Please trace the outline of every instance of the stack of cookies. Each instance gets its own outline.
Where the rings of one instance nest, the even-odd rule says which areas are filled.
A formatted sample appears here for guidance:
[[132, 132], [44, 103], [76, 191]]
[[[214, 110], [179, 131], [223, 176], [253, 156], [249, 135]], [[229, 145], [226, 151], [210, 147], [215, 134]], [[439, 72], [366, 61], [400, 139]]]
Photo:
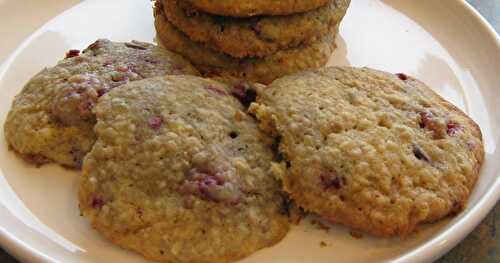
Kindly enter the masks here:
[[235, 77], [262, 83], [269, 83], [279, 77], [310, 68], [318, 68], [326, 64], [335, 47], [334, 40], [340, 24], [350, 4], [350, 0], [282, 0], [270, 1], [266, 0], [254, 1], [229, 0], [219, 1], [196, 0], [157, 0], [155, 7], [155, 25], [159, 40], [163, 45], [187, 58], [205, 75], [215, 75]]

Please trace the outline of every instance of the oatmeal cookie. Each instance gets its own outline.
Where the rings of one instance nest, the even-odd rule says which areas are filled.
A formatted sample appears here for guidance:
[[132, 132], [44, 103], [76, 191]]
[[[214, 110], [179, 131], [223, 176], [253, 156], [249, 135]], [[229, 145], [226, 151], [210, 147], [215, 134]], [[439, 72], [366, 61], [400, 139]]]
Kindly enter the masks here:
[[309, 12], [296, 14], [288, 16], [262, 16], [250, 18], [236, 18], [216, 16], [192, 9], [184, 1], [176, 0], [161, 0], [166, 18], [177, 28], [188, 36], [192, 41], [203, 43], [214, 50], [239, 58], [248, 57], [262, 57], [271, 55], [282, 49], [287, 49], [303, 45], [308, 45], [322, 39], [343, 19], [351, 0], [334, 0], [325, 6]]
[[229, 262], [246, 256], [262, 248], [273, 245], [286, 235], [289, 225], [284, 199], [273, 168], [272, 139], [260, 132], [254, 119], [246, 113], [243, 105], [230, 95], [231, 88], [219, 82], [192, 76], [166, 76], [130, 83], [103, 96], [95, 108], [97, 118], [96, 131], [98, 140], [84, 161], [79, 196], [80, 208], [84, 216], [89, 219], [93, 227], [109, 240], [123, 247], [137, 252], [149, 259], [165, 262]]
[[78, 168], [81, 164], [82, 159], [92, 146], [95, 140], [93, 129], [95, 119], [92, 109], [100, 96], [112, 89], [128, 82], [166, 74], [199, 74], [191, 64], [178, 55], [164, 49], [151, 44], [134, 41], [126, 43], [118, 43], [103, 39], [95, 42], [80, 54], [79, 50], [72, 50], [67, 53], [67, 57], [52, 68], [46, 68], [32, 78], [15, 98], [4, 127], [6, 139], [13, 150], [29, 161], [39, 164], [52, 161], [71, 168]]
[[423, 83], [404, 74], [391, 74], [366, 68], [331, 67], [312, 71], [307, 71], [277, 80], [268, 87], [258, 91], [257, 103], [251, 105], [250, 110], [260, 121], [260, 128], [280, 140], [279, 149], [287, 163], [284, 184], [286, 189], [300, 206], [333, 221], [380, 236], [404, 235], [410, 233], [421, 223], [432, 222], [462, 210], [478, 177], [484, 154], [481, 132], [477, 124], [456, 107], [439, 96]]
[[301, 70], [320, 67], [326, 64], [330, 56], [335, 48], [334, 41], [338, 28], [334, 28], [326, 37], [307, 46], [301, 46], [286, 50], [282, 50], [272, 55], [262, 58], [251, 58], [237, 59], [219, 52], [213, 50], [190, 40], [186, 35], [181, 32], [166, 19], [160, 5], [156, 5], [155, 10], [155, 23], [158, 39], [167, 48], [182, 55], [192, 62], [202, 73], [208, 76], [213, 76], [234, 77], [265, 84], [269, 83], [278, 77], [294, 73]]

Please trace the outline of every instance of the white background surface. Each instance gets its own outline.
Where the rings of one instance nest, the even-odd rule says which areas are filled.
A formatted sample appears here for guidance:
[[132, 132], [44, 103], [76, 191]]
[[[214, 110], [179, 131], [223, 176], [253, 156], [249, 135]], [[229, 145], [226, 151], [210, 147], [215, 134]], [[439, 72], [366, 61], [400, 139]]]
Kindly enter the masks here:
[[[0, 30], [2, 37], [0, 41], [0, 64], [5, 60], [8, 55], [12, 53], [19, 44], [32, 33], [42, 25], [58, 14], [79, 2], [78, 0], [0, 0]], [[15, 27], [15, 31], [11, 29]]]

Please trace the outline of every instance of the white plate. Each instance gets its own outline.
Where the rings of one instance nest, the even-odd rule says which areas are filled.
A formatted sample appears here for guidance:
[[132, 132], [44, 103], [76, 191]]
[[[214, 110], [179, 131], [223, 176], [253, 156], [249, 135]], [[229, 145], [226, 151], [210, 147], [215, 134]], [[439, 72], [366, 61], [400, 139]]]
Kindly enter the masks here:
[[[491, 28], [465, 1], [449, 0], [442, 1], [354, 0], [342, 27], [337, 43], [339, 47], [330, 64], [343, 65], [368, 66], [392, 72], [405, 72], [425, 81], [439, 93], [467, 112], [483, 129], [486, 152], [486, 162], [467, 209], [456, 217], [425, 227], [415, 235], [405, 239], [382, 239], [365, 236], [361, 239], [352, 238], [346, 228], [335, 226], [328, 233], [317, 229], [306, 222], [293, 229], [284, 240], [277, 245], [254, 254], [242, 262], [370, 262], [381, 261], [414, 262], [434, 260], [455, 245], [480, 222], [500, 197], [500, 153], [499, 149], [500, 129], [500, 40]], [[76, 198], [78, 174], [52, 165], [37, 169], [26, 164], [7, 150], [3, 134], [0, 135], [0, 243], [17, 257], [25, 261], [93, 262], [143, 262], [141, 257], [113, 246], [97, 234], [79, 214]], [[70, 48], [82, 49], [96, 39], [104, 37], [119, 41], [132, 40], [153, 41], [154, 35], [151, 4], [144, 0], [121, 0], [103, 1], [93, 0], [83, 2], [53, 19], [25, 41], [0, 68], [0, 123], [4, 123], [5, 117], [13, 98], [31, 76], [46, 66], [55, 64]], [[320, 247], [320, 240], [328, 243], [326, 247]]]

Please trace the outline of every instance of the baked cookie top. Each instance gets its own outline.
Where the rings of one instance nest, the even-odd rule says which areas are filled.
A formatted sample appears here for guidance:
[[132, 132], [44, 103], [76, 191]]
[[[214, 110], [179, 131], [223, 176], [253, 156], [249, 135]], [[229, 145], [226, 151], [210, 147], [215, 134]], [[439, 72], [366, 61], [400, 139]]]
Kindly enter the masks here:
[[287, 174], [284, 178], [285, 188], [299, 205], [330, 220], [377, 235], [387, 236], [409, 234], [420, 223], [431, 222], [462, 210], [478, 177], [484, 154], [480, 128], [459, 109], [443, 99], [420, 81], [402, 74], [395, 75], [366, 68], [331, 67], [312, 71], [308, 71], [276, 80], [267, 88], [259, 90], [257, 102], [249, 108], [260, 121], [260, 127], [280, 140], [279, 148], [285, 158]]
[[195, 10], [184, 1], [174, 0], [161, 0], [167, 19], [191, 39], [196, 42], [204, 43], [213, 49], [237, 58], [248, 57], [261, 57], [271, 55], [280, 50], [310, 44], [323, 38], [343, 19], [351, 0], [334, 0], [323, 7], [307, 12], [285, 16], [263, 16], [248, 18], [236, 18], [217, 16]]
[[332, 28], [331, 32], [323, 38], [307, 46], [303, 45], [298, 47], [280, 51], [264, 58], [251, 58], [237, 59], [219, 52], [213, 50], [201, 44], [191, 41], [188, 37], [173, 26], [166, 18], [160, 5], [157, 4], [155, 8], [155, 23], [158, 39], [165, 47], [182, 55], [192, 62], [203, 74], [210, 76], [223, 76], [234, 77], [260, 83], [266, 84], [271, 82], [275, 79], [282, 76], [294, 73], [301, 70], [320, 67], [326, 64], [334, 49], [334, 41], [338, 28]]
[[27, 160], [37, 164], [52, 161], [71, 168], [78, 168], [81, 164], [82, 158], [90, 149], [95, 139], [93, 129], [95, 118], [92, 109], [100, 96], [112, 89], [128, 82], [166, 74], [199, 74], [197, 70], [188, 62], [178, 55], [164, 49], [151, 44], [135, 41], [124, 43], [111, 42], [105, 39], [101, 39], [92, 44], [80, 54], [78, 50], [69, 51], [66, 58], [53, 67], [44, 69], [30, 80], [15, 98], [4, 127], [7, 141], [12, 148]]
[[308, 11], [322, 6], [327, 4], [331, 0], [186, 0], [192, 5], [198, 9], [210, 13], [218, 15], [240, 17], [245, 17], [261, 15], [288, 15], [296, 13]]
[[192, 76], [167, 76], [130, 83], [103, 96], [95, 108], [97, 118], [96, 131], [98, 140], [84, 161], [79, 197], [81, 211], [98, 231], [114, 243], [142, 254], [147, 258], [164, 262], [229, 262], [245, 256], [261, 248], [272, 245], [282, 239], [288, 231], [288, 219], [284, 212], [280, 185], [272, 173], [273, 154], [269, 147], [273, 140], [260, 132], [254, 119], [245, 113], [244, 107], [230, 94], [232, 90], [222, 83]]

